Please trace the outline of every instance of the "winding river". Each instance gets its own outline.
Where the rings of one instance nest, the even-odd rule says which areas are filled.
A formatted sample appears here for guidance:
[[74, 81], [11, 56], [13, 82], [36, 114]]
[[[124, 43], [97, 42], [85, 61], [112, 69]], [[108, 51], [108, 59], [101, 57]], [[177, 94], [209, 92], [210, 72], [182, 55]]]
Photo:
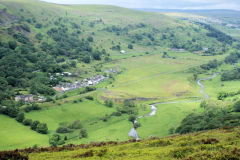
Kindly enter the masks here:
[[172, 104], [183, 103], [196, 102], [200, 102], [205, 99], [209, 99], [209, 96], [205, 93], [204, 92], [204, 85], [200, 82], [203, 81], [215, 78], [218, 75], [215, 73], [210, 77], [208, 77], [203, 79], [199, 79], [197, 82], [197, 83], [201, 88], [200, 92], [203, 96], [204, 94], [204, 98], [199, 99], [199, 100], [186, 101], [182, 101], [176, 102], [178, 101], [168, 102], [163, 102], [152, 104], [150, 105], [151, 109], [151, 113], [149, 113], [149, 114], [137, 117], [133, 124], [133, 127], [128, 134], [129, 137], [132, 137], [136, 139], [136, 140], [140, 140], [140, 139], [136, 130], [134, 127], [134, 124], [138, 122], [136, 121], [141, 118], [146, 117], [154, 116], [156, 114], [157, 108], [156, 109], [155, 105], [164, 104]]

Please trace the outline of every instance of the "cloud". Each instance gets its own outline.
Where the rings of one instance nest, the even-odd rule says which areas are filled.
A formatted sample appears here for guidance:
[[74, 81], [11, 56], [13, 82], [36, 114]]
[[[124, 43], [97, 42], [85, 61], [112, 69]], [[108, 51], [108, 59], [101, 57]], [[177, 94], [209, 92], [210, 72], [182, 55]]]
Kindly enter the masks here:
[[231, 9], [240, 10], [240, 0], [42, 0], [44, 1], [61, 4], [99, 4], [116, 5], [131, 8], [151, 8], [172, 9]]

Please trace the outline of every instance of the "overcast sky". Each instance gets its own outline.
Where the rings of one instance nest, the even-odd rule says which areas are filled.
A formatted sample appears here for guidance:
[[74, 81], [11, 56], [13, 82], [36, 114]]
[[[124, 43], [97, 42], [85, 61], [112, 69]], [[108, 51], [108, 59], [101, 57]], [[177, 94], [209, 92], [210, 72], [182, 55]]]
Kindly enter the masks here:
[[56, 3], [61, 4], [104, 4], [121, 6], [129, 8], [145, 8], [166, 9], [229, 9], [240, 10], [240, 0], [42, 0], [44, 1]]

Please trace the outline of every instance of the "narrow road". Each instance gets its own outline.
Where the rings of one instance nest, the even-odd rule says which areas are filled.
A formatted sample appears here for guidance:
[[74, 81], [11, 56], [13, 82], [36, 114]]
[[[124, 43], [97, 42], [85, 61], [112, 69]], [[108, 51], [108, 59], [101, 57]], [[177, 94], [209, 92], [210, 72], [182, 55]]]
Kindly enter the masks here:
[[204, 95], [204, 98], [198, 99], [200, 100], [185, 101], [173, 102], [175, 101], [171, 102], [162, 102], [149, 105], [151, 106], [151, 113], [150, 113], [146, 115], [137, 117], [133, 124], [133, 127], [128, 134], [129, 137], [132, 137], [136, 139], [136, 140], [140, 140], [140, 139], [136, 130], [134, 127], [134, 124], [137, 123], [137, 119], [141, 119], [139, 118], [154, 116], [156, 114], [157, 108], [156, 109], [155, 105], [164, 104], [174, 104], [183, 103], [196, 102], [200, 102], [205, 99], [209, 99], [209, 96], [205, 93], [204, 92], [204, 85], [200, 82], [203, 81], [215, 78], [218, 75], [215, 73], [210, 77], [208, 77], [203, 79], [199, 79], [197, 82], [197, 83], [201, 88], [200, 93]]

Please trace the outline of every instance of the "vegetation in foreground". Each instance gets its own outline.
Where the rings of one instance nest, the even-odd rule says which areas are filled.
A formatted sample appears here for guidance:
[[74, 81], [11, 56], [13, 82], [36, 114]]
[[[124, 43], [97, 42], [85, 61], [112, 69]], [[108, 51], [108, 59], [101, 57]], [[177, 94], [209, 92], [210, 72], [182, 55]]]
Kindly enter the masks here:
[[203, 159], [220, 160], [218, 159], [227, 160], [231, 159], [235, 160], [239, 160], [240, 154], [240, 150], [239, 146], [240, 142], [240, 127], [234, 128], [226, 128], [206, 131], [178, 136], [174, 136], [165, 138], [153, 138], [146, 140], [137, 141], [133, 140], [131, 141], [118, 143], [116, 142], [98, 143], [94, 143], [87, 145], [70, 145], [57, 148], [31, 148], [23, 150], [10, 151], [0, 152], [0, 157], [2, 160], [6, 160], [10, 158], [21, 159], [37, 160], [60, 159], [64, 160], [77, 159], [146, 159], [160, 159], [167, 160], [174, 159], [197, 160]]

